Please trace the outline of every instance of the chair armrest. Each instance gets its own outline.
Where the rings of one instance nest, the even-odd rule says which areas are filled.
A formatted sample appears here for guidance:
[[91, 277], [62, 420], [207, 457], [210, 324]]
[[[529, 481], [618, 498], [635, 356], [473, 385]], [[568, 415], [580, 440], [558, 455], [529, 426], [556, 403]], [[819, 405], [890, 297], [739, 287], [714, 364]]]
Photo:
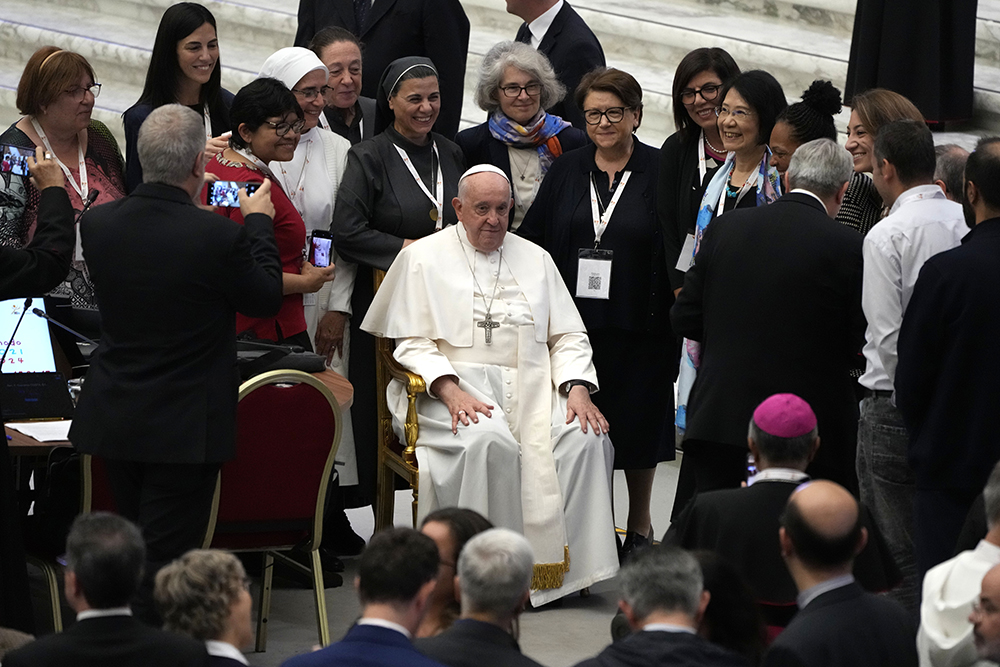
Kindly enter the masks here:
[[376, 343], [379, 364], [384, 372], [391, 378], [402, 383], [406, 391], [408, 404], [406, 418], [404, 424], [405, 446], [403, 452], [403, 460], [415, 470], [417, 466], [417, 462], [415, 452], [419, 431], [416, 407], [417, 396], [422, 393], [426, 393], [426, 383], [420, 375], [407, 370], [392, 356], [391, 341], [387, 339], [378, 339]]

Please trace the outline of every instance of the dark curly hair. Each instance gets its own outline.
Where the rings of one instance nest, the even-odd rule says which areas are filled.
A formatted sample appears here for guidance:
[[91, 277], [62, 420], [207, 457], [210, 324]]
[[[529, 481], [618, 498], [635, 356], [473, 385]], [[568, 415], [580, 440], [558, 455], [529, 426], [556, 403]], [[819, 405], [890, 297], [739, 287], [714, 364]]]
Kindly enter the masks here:
[[799, 145], [821, 138], [826, 138], [837, 141], [837, 133], [833, 116], [841, 112], [842, 106], [841, 92], [829, 81], [815, 80], [802, 96], [802, 100], [787, 107], [778, 115], [776, 122], [784, 122], [789, 125], [792, 139]]

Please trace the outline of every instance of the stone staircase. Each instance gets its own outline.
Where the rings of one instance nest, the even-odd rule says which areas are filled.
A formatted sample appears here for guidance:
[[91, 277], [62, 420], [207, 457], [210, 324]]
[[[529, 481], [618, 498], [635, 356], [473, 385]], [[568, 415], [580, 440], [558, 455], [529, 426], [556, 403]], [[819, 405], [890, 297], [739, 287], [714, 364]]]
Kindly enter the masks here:
[[[633, 73], [644, 88], [645, 116], [639, 134], [644, 141], [658, 146], [673, 130], [670, 93], [675, 65], [687, 51], [702, 46], [719, 46], [729, 51], [744, 69], [761, 68], [774, 73], [792, 101], [816, 78], [829, 79], [842, 89], [846, 76], [855, 0], [630, 0], [574, 0], [574, 6], [601, 39], [609, 64]], [[142, 87], [158, 20], [173, 0], [7, 0], [0, 9], [0, 124], [16, 121], [15, 90], [24, 63], [33, 51], [44, 44], [55, 44], [82, 54], [91, 62], [104, 86], [94, 114], [122, 138], [121, 113], [137, 99]], [[296, 29], [296, 0], [202, 0], [218, 19], [224, 86], [234, 91], [253, 79], [266, 56], [291, 42]], [[976, 115], [958, 138], [968, 144], [978, 134], [1000, 130], [1000, 0], [980, 0], [977, 26]], [[520, 21], [505, 12], [503, 0], [462, 0], [472, 25], [463, 115], [465, 125], [480, 123], [484, 116], [471, 100], [481, 57], [497, 41], [513, 38]], [[837, 119], [842, 130], [846, 124], [847, 112]], [[937, 140], [954, 140], [950, 133]]]

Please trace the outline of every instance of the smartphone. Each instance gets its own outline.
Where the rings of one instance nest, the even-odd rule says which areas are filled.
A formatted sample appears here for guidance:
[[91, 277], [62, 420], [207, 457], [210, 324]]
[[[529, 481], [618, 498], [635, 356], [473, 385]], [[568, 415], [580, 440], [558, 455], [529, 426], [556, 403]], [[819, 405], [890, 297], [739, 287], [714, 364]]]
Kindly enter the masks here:
[[756, 476], [758, 472], [756, 465], [755, 458], [752, 453], [748, 453], [746, 466], [747, 480], [749, 480]]
[[252, 194], [259, 188], [260, 183], [237, 181], [217, 181], [209, 185], [207, 203], [213, 206], [239, 208], [239, 203], [238, 190], [245, 187], [248, 194]]
[[309, 258], [309, 262], [315, 266], [321, 268], [325, 268], [329, 266], [331, 262], [332, 248], [332, 235], [329, 231], [321, 230], [314, 230], [311, 236]]
[[9, 173], [16, 175], [28, 177], [30, 175], [27, 163], [27, 157], [35, 154], [33, 149], [24, 148], [11, 145], [0, 144], [0, 172]]

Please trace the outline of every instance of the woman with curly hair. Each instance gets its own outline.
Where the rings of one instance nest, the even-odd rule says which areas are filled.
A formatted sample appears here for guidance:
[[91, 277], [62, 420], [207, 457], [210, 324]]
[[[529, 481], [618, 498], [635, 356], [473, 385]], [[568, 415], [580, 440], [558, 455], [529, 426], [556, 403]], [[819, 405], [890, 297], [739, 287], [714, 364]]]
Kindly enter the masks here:
[[187, 635], [197, 640], [204, 641], [213, 667], [231, 667], [248, 664], [240, 649], [252, 642], [251, 612], [252, 600], [249, 591], [249, 582], [241, 562], [232, 553], [216, 550], [192, 550], [161, 569], [156, 575], [154, 594], [157, 607], [164, 621], [164, 629]]

